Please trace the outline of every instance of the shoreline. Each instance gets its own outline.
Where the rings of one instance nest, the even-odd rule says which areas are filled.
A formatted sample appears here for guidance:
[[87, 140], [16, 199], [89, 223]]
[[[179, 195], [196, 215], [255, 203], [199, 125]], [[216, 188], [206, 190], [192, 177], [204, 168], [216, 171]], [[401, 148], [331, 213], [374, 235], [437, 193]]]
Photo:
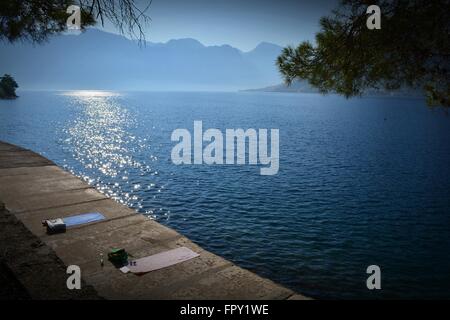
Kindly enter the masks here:
[[[48, 252], [42, 257], [56, 257], [64, 266], [79, 265], [82, 271], [82, 280], [86, 285], [81, 288], [92, 288], [96, 293], [90, 292], [85, 298], [126, 299], [259, 299], [267, 300], [303, 299], [307, 298], [268, 279], [261, 277], [203, 249], [176, 231], [164, 226], [105, 196], [80, 179], [65, 171], [49, 160], [29, 150], [0, 141], [0, 201], [5, 204], [6, 210], [1, 211], [1, 220], [9, 216], [18, 220], [14, 223], [7, 222], [1, 226], [5, 244], [13, 249], [20, 248], [23, 241], [19, 238], [11, 244], [8, 240], [28, 233], [15, 231], [8, 226], [22, 224], [32, 237], [42, 245], [28, 246], [16, 264], [5, 258], [6, 264], [24, 288], [29, 292], [36, 292], [30, 297], [40, 299], [65, 297], [68, 291], [64, 283], [51, 284], [55, 275], [66, 279], [65, 269], [60, 266], [58, 270], [38, 277], [41, 282], [48, 284], [57, 290], [47, 287], [54, 296], [48, 297], [39, 290], [39, 284], [35, 283], [32, 269], [23, 267], [29, 265], [31, 260], [41, 251]], [[143, 257], [176, 248], [186, 246], [201, 256], [163, 269], [150, 272], [140, 277], [132, 274], [123, 274], [108, 261], [101, 267], [98, 254], [105, 254], [113, 247], [123, 247], [135, 257]], [[80, 213], [99, 211], [107, 218], [102, 221], [71, 228], [65, 233], [48, 236], [41, 224], [42, 219], [65, 217]], [[52, 259], [51, 266], [58, 265]]]

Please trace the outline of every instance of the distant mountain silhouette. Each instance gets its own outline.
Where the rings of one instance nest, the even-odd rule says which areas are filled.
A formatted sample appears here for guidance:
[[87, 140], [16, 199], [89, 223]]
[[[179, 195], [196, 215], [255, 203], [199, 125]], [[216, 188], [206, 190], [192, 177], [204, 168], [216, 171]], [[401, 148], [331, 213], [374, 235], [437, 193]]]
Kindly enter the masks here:
[[228, 45], [216, 46], [205, 46], [195, 39], [185, 39], [171, 40], [165, 43], [157, 43], [147, 42], [145, 47], [140, 48], [136, 42], [119, 35], [104, 32], [97, 29], [90, 29], [79, 35], [66, 35], [55, 37], [43, 45], [33, 45], [26, 43], [11, 45], [3, 45], [0, 54], [0, 71], [14, 76], [24, 89], [99, 89], [122, 90], [237, 90], [255, 87], [261, 87], [282, 82], [275, 65], [275, 60], [282, 48], [276, 45], [263, 42], [250, 52], [243, 52]]
[[310, 85], [307, 81], [303, 80], [294, 80], [291, 85], [281, 84], [263, 87], [264, 88], [247, 89], [241, 91], [262, 92], [286, 92], [307, 93], [319, 93], [318, 89], [315, 88]]
[[[313, 87], [305, 80], [294, 80], [291, 85], [281, 84], [263, 87], [261, 88], [247, 89], [241, 91], [256, 92], [280, 92], [303, 93], [319, 93], [319, 90], [317, 88]], [[422, 91], [408, 88], [401, 88], [393, 91], [389, 91], [382, 89], [370, 89], [365, 91], [361, 96], [372, 97], [380, 96], [401, 97], [406, 97], [423, 98]]]

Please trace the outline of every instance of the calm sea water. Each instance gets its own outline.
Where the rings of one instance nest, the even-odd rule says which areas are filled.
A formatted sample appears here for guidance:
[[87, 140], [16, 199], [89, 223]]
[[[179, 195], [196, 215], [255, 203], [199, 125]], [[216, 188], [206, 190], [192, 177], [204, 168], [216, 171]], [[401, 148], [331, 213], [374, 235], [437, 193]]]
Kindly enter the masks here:
[[[179, 231], [207, 249], [249, 269], [307, 295], [318, 298], [450, 298], [450, 118], [441, 111], [428, 109], [422, 100], [370, 98], [347, 100], [340, 97], [309, 94], [242, 93], [140, 93], [102, 94], [39, 92], [21, 92], [18, 100], [0, 102], [0, 139], [34, 150], [81, 177], [110, 196]], [[192, 133], [194, 120], [203, 120], [203, 128], [280, 128], [280, 172], [273, 176], [260, 176], [258, 166], [173, 166], [169, 155], [174, 144], [169, 138], [175, 128], [188, 128]], [[382, 273], [382, 290], [370, 291], [366, 288], [366, 267], [373, 264], [380, 265]]]

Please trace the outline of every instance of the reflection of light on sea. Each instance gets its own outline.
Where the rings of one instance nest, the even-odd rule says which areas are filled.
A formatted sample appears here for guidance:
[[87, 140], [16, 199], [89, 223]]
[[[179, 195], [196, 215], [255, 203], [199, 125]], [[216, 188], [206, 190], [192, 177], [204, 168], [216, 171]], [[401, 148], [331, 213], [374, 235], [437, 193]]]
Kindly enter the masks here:
[[98, 90], [75, 90], [73, 91], [66, 91], [61, 94], [63, 95], [68, 96], [79, 97], [77, 98], [90, 97], [105, 97], [120, 96], [120, 94], [115, 92]]
[[[63, 130], [66, 137], [64, 141], [65, 149], [71, 152], [74, 159], [84, 167], [81, 173], [69, 168], [74, 173], [79, 175], [90, 184], [95, 186], [99, 191], [120, 202], [152, 216], [153, 210], [144, 210], [142, 203], [143, 199], [138, 192], [144, 192], [141, 186], [142, 181], [131, 180], [136, 174], [130, 175], [130, 170], [137, 172], [142, 176], [152, 176], [158, 174], [151, 167], [134, 159], [132, 155], [142, 153], [144, 148], [148, 147], [145, 139], [139, 139], [130, 134], [130, 129], [136, 125], [136, 119], [130, 114], [129, 109], [123, 108], [117, 98], [121, 96], [112, 91], [71, 91], [63, 94], [71, 98], [71, 102], [77, 110], [80, 115]], [[157, 158], [152, 155], [148, 160], [155, 162]]]

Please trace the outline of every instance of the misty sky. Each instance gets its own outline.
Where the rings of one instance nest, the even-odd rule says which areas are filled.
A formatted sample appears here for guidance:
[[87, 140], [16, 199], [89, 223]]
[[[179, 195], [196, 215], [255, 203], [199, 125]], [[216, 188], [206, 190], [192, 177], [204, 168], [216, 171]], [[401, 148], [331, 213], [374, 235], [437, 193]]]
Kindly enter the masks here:
[[[153, 0], [148, 13], [152, 20], [146, 34], [146, 40], [153, 42], [165, 42], [170, 39], [185, 38], [194, 38], [206, 45], [215, 45], [228, 44], [245, 51], [251, 50], [262, 41], [272, 42], [281, 45], [296, 44], [304, 40], [314, 40], [314, 35], [318, 30], [318, 22], [320, 17], [328, 14], [338, 5], [338, 0], [203, 0]], [[105, 29], [113, 32], [112, 26], [106, 25]], [[142, 5], [148, 2], [141, 0]]]

